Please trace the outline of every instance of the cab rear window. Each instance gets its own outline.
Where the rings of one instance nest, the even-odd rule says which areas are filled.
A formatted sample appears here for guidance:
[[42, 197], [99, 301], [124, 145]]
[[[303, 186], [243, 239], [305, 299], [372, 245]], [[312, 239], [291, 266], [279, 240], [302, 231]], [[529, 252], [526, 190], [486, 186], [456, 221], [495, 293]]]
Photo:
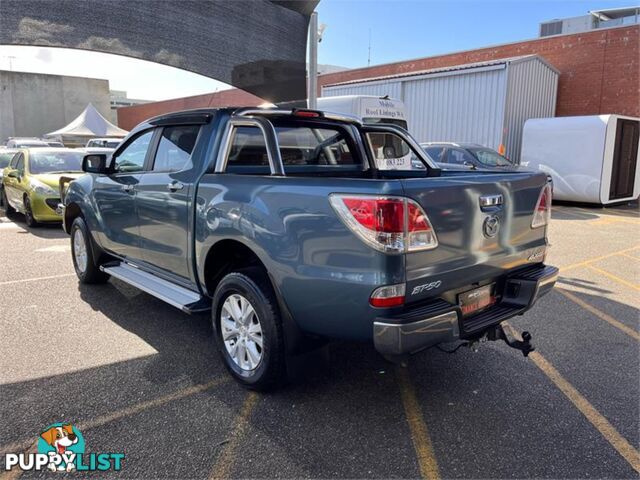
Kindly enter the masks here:
[[[351, 139], [346, 131], [337, 127], [304, 125], [306, 126], [279, 125], [275, 128], [285, 172], [295, 172], [300, 167], [306, 167], [320, 171], [324, 169], [361, 169], [361, 161], [354, 153]], [[260, 129], [256, 127], [237, 127], [234, 131], [231, 141], [227, 164], [227, 171], [238, 173], [257, 173], [256, 167], [268, 173], [269, 162], [264, 137]]]

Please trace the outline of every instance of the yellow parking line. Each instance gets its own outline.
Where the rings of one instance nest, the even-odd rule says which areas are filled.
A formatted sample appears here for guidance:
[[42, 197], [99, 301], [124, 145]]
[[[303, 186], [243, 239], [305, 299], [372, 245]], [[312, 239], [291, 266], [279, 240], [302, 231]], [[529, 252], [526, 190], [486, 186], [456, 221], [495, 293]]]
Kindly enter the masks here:
[[615, 256], [635, 250], [640, 249], [640, 245], [633, 247], [610, 253], [602, 256], [594, 257], [590, 259], [566, 266], [560, 267], [560, 272], [565, 272], [572, 269], [580, 267], [587, 266], [591, 263], [595, 262]]
[[137, 404], [97, 418], [78, 423], [77, 425], [80, 430], [86, 430], [101, 426], [107, 423], [121, 419], [130, 416], [134, 415], [150, 408], [158, 407], [167, 403], [188, 397], [195, 394], [200, 393], [220, 385], [228, 381], [227, 377], [201, 384], [197, 384], [158, 398], [147, 401], [141, 402]]
[[[99, 417], [75, 424], [81, 431], [90, 429], [101, 426], [107, 423], [137, 414], [150, 408], [157, 407], [176, 400], [182, 399], [195, 394], [200, 393], [220, 385], [229, 381], [228, 377], [194, 385], [171, 393], [154, 399], [138, 403], [133, 405]], [[32, 445], [33, 439], [9, 443], [0, 447], [0, 454], [12, 453], [25, 450]]]
[[28, 282], [46, 280], [60, 278], [70, 277], [75, 275], [75, 273], [71, 273], [69, 274], [65, 274], [49, 276], [29, 278], [25, 279], [5, 281], [0, 282], [0, 286], [20, 283], [24, 283]]
[[555, 290], [567, 298], [586, 310], [635, 339], [636, 340], [640, 341], [640, 334], [636, 331], [619, 321], [589, 304], [568, 291], [557, 287]]
[[209, 479], [225, 479], [229, 478], [235, 459], [239, 445], [249, 425], [249, 421], [253, 411], [260, 397], [254, 392], [249, 392], [243, 404], [232, 431], [230, 440], [225, 444], [224, 448], [210, 472]]
[[[578, 391], [538, 352], [533, 352], [528, 356], [533, 362], [562, 392], [612, 446], [636, 471], [640, 473], [640, 454], [608, 421], [603, 415], [598, 412], [582, 394]], [[514, 337], [521, 338], [514, 328], [505, 321], [505, 325]]]
[[640, 257], [634, 256], [635, 255], [630, 255], [626, 253], [622, 253], [621, 255], [626, 257], [632, 259], [639, 261], [640, 261]]
[[588, 265], [587, 268], [594, 270], [594, 271], [603, 275], [613, 280], [636, 290], [640, 291], [640, 285], [634, 283], [623, 279], [611, 273], [597, 267], [591, 266], [593, 265]]
[[420, 470], [421, 477], [425, 479], [440, 479], [439, 469], [430, 438], [414, 388], [406, 368], [398, 366], [396, 369], [396, 376], [400, 389], [403, 404], [406, 417], [410, 428], [412, 441], [415, 449]]

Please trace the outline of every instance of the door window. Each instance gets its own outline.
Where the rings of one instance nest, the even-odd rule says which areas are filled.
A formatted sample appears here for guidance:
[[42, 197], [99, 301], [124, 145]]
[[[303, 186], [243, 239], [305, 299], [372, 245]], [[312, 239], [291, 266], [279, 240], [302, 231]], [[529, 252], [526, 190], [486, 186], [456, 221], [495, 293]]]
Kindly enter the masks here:
[[158, 146], [153, 166], [153, 171], [162, 172], [173, 172], [190, 169], [192, 166], [191, 154], [194, 148], [200, 127], [196, 126], [184, 125], [186, 126], [179, 126], [167, 127], [163, 129]]
[[115, 170], [118, 172], [138, 172], [144, 169], [145, 160], [154, 132], [153, 130], [149, 130], [136, 137], [122, 150], [119, 153], [115, 159]]
[[455, 148], [450, 148], [447, 155], [448, 161], [447, 163], [462, 165], [467, 165], [471, 166], [475, 164], [474, 159], [469, 153], [463, 150]]

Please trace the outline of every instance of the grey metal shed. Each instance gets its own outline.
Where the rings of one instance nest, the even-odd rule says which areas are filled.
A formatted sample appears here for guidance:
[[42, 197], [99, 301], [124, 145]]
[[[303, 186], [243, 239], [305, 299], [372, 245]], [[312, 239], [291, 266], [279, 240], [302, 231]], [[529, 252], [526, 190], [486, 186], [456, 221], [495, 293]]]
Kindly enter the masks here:
[[385, 95], [405, 101], [409, 130], [420, 142], [435, 141], [444, 141], [476, 143], [499, 150], [502, 146], [508, 157], [519, 162], [523, 127], [526, 120], [532, 118], [554, 117], [555, 113], [559, 71], [539, 55], [527, 55], [397, 75], [352, 81], [338, 84], [323, 86], [322, 96], [352, 95]]

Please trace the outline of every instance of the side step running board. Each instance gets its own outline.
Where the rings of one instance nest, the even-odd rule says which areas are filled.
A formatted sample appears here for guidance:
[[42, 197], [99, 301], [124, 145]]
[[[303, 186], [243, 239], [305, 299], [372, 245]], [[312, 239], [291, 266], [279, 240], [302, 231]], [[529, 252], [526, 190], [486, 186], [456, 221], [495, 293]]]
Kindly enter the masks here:
[[100, 266], [100, 270], [153, 296], [187, 313], [195, 313], [210, 311], [210, 301], [198, 293], [174, 284], [124, 262], [119, 262]]

